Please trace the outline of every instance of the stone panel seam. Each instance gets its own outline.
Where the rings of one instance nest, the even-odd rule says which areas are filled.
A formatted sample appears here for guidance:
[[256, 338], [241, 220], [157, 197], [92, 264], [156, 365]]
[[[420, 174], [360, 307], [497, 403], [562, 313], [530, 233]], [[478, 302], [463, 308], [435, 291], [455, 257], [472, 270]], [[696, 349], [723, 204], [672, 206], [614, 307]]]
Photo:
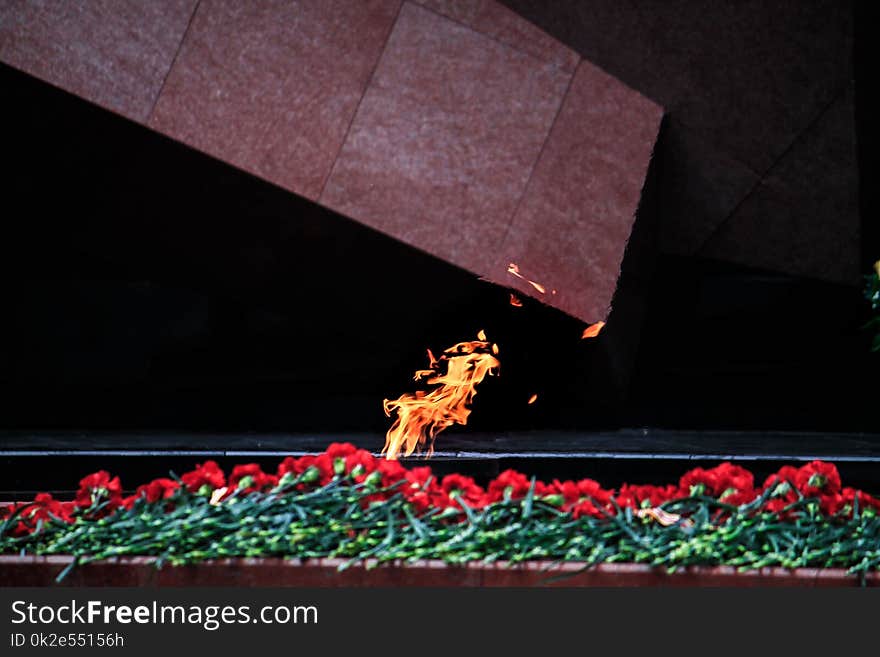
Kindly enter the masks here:
[[731, 210], [712, 230], [695, 252], [696, 256], [703, 256], [712, 243], [736, 215], [742, 206], [762, 187], [768, 178], [772, 175], [773, 171], [791, 152], [827, 113], [833, 107], [844, 98], [851, 81], [847, 81], [844, 85], [837, 90], [829, 101], [824, 104], [818, 112], [792, 140], [786, 147], [759, 176], [757, 181], [747, 190], [743, 196], [734, 206]]
[[534, 174], [543, 156], [556, 124], [558, 120], [565, 102], [569, 95], [574, 79], [584, 60], [581, 58], [574, 70], [571, 74], [565, 89], [560, 98], [559, 104], [553, 118], [548, 128], [545, 138], [537, 155], [530, 168], [526, 182], [520, 195], [510, 215], [504, 234], [498, 244], [499, 252], [503, 252], [504, 247], [516, 216], [521, 206], [529, 191]]
[[569, 71], [553, 62], [537, 56], [523, 49], [519, 48], [515, 45], [504, 41], [486, 32], [480, 30], [455, 18], [438, 11], [433, 8], [423, 4], [418, 0], [411, 0], [411, 2], [420, 8], [468, 30], [473, 33], [490, 40], [504, 47], [534, 59], [563, 72], [573, 74], [580, 65], [580, 61], [583, 59], [577, 51], [557, 39], [530, 21], [522, 17], [505, 5], [501, 5], [506, 9], [539, 30], [545, 35], [573, 53], [578, 57], [578, 61], [573, 70]]
[[163, 77], [162, 82], [145, 119], [145, 125], [149, 125], [153, 118], [156, 108], [164, 90], [167, 81], [177, 61], [184, 44], [190, 32], [196, 14], [201, 3], [201, 0], [197, 0], [188, 21], [177, 48], [166, 73]]
[[326, 174], [319, 190], [314, 200], [320, 204], [327, 186], [341, 154], [347, 142], [351, 129], [358, 114], [364, 98], [373, 84], [374, 79], [379, 66], [385, 55], [389, 41], [398, 23], [404, 4], [406, 4], [406, 0], [402, 0], [399, 4], [397, 11], [388, 31], [380, 52], [373, 65], [372, 69], [359, 99], [352, 113], [344, 134], [333, 160]]

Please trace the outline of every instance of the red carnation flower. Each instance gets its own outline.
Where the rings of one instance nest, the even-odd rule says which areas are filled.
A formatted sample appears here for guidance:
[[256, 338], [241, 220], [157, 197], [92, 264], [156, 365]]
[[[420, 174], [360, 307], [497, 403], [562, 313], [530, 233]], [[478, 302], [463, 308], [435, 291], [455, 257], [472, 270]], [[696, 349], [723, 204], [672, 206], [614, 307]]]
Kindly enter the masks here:
[[623, 484], [616, 498], [619, 506], [624, 507], [629, 507], [635, 509], [642, 508], [643, 506], [656, 507], [666, 502], [679, 496], [679, 490], [677, 486], [671, 484], [666, 486], [646, 485], [637, 485]]
[[397, 460], [380, 459], [376, 466], [376, 470], [382, 474], [381, 487], [390, 487], [399, 482], [406, 479], [407, 471]]
[[767, 477], [762, 488], [764, 492], [771, 491], [773, 497], [763, 506], [767, 510], [779, 514], [782, 509], [798, 499], [798, 494], [795, 481], [797, 476], [798, 469], [791, 466], [782, 466], [778, 472]]
[[365, 498], [365, 507], [373, 502], [385, 500], [398, 490], [402, 490], [407, 471], [397, 460], [374, 459], [374, 469], [367, 474], [356, 475], [355, 479], [359, 482], [364, 481], [374, 488], [389, 489], [372, 493]]
[[406, 482], [403, 486], [402, 491], [406, 499], [411, 503], [418, 513], [422, 513], [430, 509], [432, 505], [432, 499], [437, 497], [438, 493], [442, 492], [429, 467], [419, 467], [406, 471], [405, 478]]
[[354, 475], [355, 481], [359, 483], [363, 482], [366, 477], [376, 469], [376, 458], [368, 451], [359, 449], [349, 454], [345, 457], [345, 466], [346, 472]]
[[94, 503], [106, 500], [110, 503], [106, 506], [110, 509], [120, 505], [122, 501], [122, 487], [118, 477], [111, 478], [108, 472], [103, 470], [88, 475], [81, 480], [75, 499], [76, 507], [91, 507]]
[[508, 469], [500, 474], [493, 480], [490, 483], [486, 492], [486, 498], [487, 502], [496, 502], [504, 499], [506, 494], [512, 499], [520, 499], [526, 496], [531, 486], [530, 480], [524, 475], [512, 469]]
[[534, 494], [536, 498], [545, 498], [554, 495], [558, 494], [556, 488], [551, 484], [547, 484], [537, 479], [535, 482]]
[[300, 459], [290, 456], [283, 459], [279, 464], [277, 468], [276, 473], [279, 479], [283, 478], [285, 475], [289, 474], [295, 477], [305, 471], [305, 467], [300, 465]]
[[718, 479], [717, 484], [722, 495], [727, 491], [740, 492], [751, 492], [754, 488], [754, 477], [751, 472], [740, 466], [725, 462], [713, 469], [717, 475]]
[[325, 452], [330, 459], [344, 458], [358, 451], [354, 445], [350, 443], [332, 443], [326, 450]]
[[475, 508], [482, 505], [485, 493], [483, 489], [470, 477], [457, 474], [449, 474], [444, 477], [441, 482], [440, 487], [443, 493], [441, 497], [444, 501], [448, 500], [445, 504], [449, 506], [461, 507], [462, 502], [470, 508]]
[[867, 510], [874, 512], [880, 511], [880, 500], [879, 500], [864, 492], [850, 487], [847, 487], [842, 489], [841, 496], [844, 507], [848, 507], [847, 515], [851, 515], [855, 512], [856, 500], [861, 513]]
[[557, 479], [553, 483], [552, 488], [563, 496], [563, 509], [571, 512], [576, 519], [583, 516], [604, 517], [603, 511], [610, 512], [614, 509], [611, 505], [612, 491], [603, 489], [599, 483], [591, 479], [583, 479], [577, 482], [569, 481], [561, 482]]
[[181, 479], [189, 491], [194, 492], [198, 492], [205, 486], [212, 491], [219, 488], [223, 488], [226, 484], [226, 478], [224, 473], [215, 461], [209, 460], [202, 464], [197, 465], [195, 469], [182, 475]]
[[146, 484], [138, 487], [135, 494], [136, 498], [143, 496], [147, 501], [152, 503], [172, 497], [179, 487], [177, 482], [168, 478], [158, 478]]
[[679, 488], [682, 495], [701, 494], [716, 497], [731, 493], [751, 491], [754, 486], [754, 478], [751, 472], [740, 466], [725, 462], [714, 468], [707, 470], [700, 468], [693, 469], [681, 477], [679, 484]]
[[780, 486], [781, 484], [788, 483], [792, 486], [796, 485], [795, 481], [797, 477], [798, 469], [787, 465], [780, 468], [778, 472], [767, 477], [762, 487], [763, 490]]
[[695, 468], [684, 474], [680, 479], [679, 484], [679, 488], [682, 495], [687, 496], [694, 494], [703, 494], [712, 496], [716, 495], [719, 481], [717, 473], [711, 470], [706, 470], [702, 468]]
[[41, 493], [35, 496], [31, 518], [34, 520], [48, 520], [52, 516], [65, 522], [73, 522], [72, 516], [75, 509], [73, 502], [63, 502], [56, 500], [49, 493]]
[[230, 491], [239, 490], [243, 494], [265, 490], [274, 487], [278, 482], [278, 478], [274, 475], [264, 473], [258, 464], [250, 463], [235, 466], [229, 478], [229, 487]]
[[56, 500], [48, 493], [38, 493], [32, 502], [6, 507], [0, 515], [0, 522], [21, 509], [16, 526], [10, 533], [14, 536], [21, 536], [35, 532], [39, 522], [48, 522], [54, 518], [68, 523], [73, 521], [73, 514], [75, 507], [73, 502], [63, 502]]
[[324, 453], [316, 456], [312, 456], [308, 455], [301, 458], [310, 467], [315, 467], [319, 474], [318, 483], [321, 487], [332, 481], [336, 474], [333, 459], [328, 454]]
[[820, 508], [823, 514], [830, 517], [835, 515], [842, 510], [843, 510], [846, 505], [846, 501], [843, 495], [839, 493], [822, 495], [819, 500]]
[[753, 502], [756, 498], [758, 496], [755, 491], [750, 489], [751, 490], [737, 491], [723, 495], [720, 499], [721, 502], [734, 506], [742, 506]]
[[798, 469], [795, 478], [795, 484], [805, 497], [811, 497], [829, 494], [831, 495], [841, 492], [841, 480], [837, 469], [833, 464], [820, 461], [813, 461]]
[[312, 468], [314, 476], [306, 476], [303, 482], [298, 485], [299, 490], [305, 489], [308, 485], [316, 482], [322, 486], [332, 480], [334, 474], [331, 460], [325, 453], [318, 456], [306, 455], [299, 458], [287, 457], [280, 463], [277, 469], [277, 476], [279, 480], [288, 475], [298, 477], [305, 474]]
[[764, 504], [763, 509], [768, 512], [777, 514], [781, 518], [783, 519], [791, 515], [791, 511], [783, 513], [783, 510], [793, 501], [782, 497], [777, 497], [769, 500]]
[[413, 489], [422, 489], [426, 490], [437, 486], [436, 480], [430, 467], [424, 466], [410, 469], [406, 471], [405, 478], [409, 485], [406, 487]]

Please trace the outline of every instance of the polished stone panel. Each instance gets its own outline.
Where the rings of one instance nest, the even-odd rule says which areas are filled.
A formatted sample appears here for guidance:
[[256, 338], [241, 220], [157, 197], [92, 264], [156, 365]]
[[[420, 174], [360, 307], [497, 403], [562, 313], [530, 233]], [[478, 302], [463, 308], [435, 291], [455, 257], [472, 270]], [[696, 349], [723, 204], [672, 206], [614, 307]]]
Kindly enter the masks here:
[[147, 0], [94, 0], [86, 3], [57, 0], [46, 2], [26, 2], [18, 0], [0, 4], [0, 60], [6, 63], [136, 121], [146, 121], [182, 39], [198, 0], [168, 0], [160, 3]]
[[514, 48], [530, 54], [541, 60], [553, 64], [566, 71], [574, 71], [580, 59], [578, 54], [495, 0], [415, 0], [420, 4]]
[[203, 0], [149, 123], [155, 129], [314, 201], [318, 197], [399, 10], [399, 0], [312, 0], [245, 3], [230, 0]]
[[[662, 164], [659, 215], [663, 251], [692, 257], [698, 253], [731, 262], [812, 278], [857, 284], [862, 255], [852, 230], [860, 223], [858, 209], [849, 200], [858, 194], [855, 162], [847, 172], [804, 168], [812, 177], [781, 185], [772, 172], [779, 160], [790, 160], [790, 151], [814, 129], [814, 123], [858, 72], [853, 68], [854, 52], [865, 52], [865, 91], [869, 94], [872, 47], [868, 27], [860, 44], [856, 32], [870, 20], [858, 21], [858, 7], [871, 5], [832, 0], [761, 2], [705, 1], [698, 10], [687, 0], [650, 3], [630, 0], [500, 0], [509, 7], [592, 62], [664, 106], [673, 125], [658, 154]], [[837, 113], [838, 125], [826, 129], [853, 132], [853, 117]], [[837, 208], [818, 217], [817, 205]], [[765, 176], [769, 178], [754, 195], [755, 184]]]
[[[0, 51], [41, 53], [39, 45], [23, 43], [17, 34], [49, 34], [47, 14], [60, 47], [46, 60], [52, 62], [81, 48], [79, 41], [111, 50], [79, 59], [104, 65], [129, 47], [141, 57], [157, 23], [178, 26], [163, 33], [164, 68], [154, 61], [151, 87], [123, 112], [159, 132], [486, 279], [514, 287], [519, 281], [506, 274], [507, 261], [522, 261], [534, 280], [546, 277], [559, 292], [540, 299], [587, 322], [606, 317], [634, 217], [660, 115], [658, 107], [578, 56], [494, 0], [368, 0], [356, 3], [340, 0], [246, 3], [217, 0], [167, 5], [163, 11], [134, 1], [105, 8], [108, 27], [94, 28], [98, 10], [47, 11], [5, 7], [6, 38]], [[130, 88], [129, 68], [108, 69], [105, 78], [120, 88]], [[118, 109], [118, 99], [68, 85], [72, 90], [105, 106]], [[134, 33], [133, 46], [122, 46], [125, 29]], [[51, 81], [58, 77], [51, 71], [34, 73]], [[584, 186], [583, 167], [592, 171]], [[576, 69], [579, 81], [569, 90]]]
[[[502, 282], [591, 323], [608, 318], [627, 243], [630, 237], [663, 109], [584, 60], [579, 67], [521, 203], [495, 261], [491, 280]], [[516, 263], [522, 276], [543, 286], [543, 293], [524, 280], [505, 273], [508, 263]]]
[[563, 99], [570, 74], [421, 7], [406, 2], [320, 200], [322, 204], [477, 274], [488, 274], [493, 252], [498, 248]]

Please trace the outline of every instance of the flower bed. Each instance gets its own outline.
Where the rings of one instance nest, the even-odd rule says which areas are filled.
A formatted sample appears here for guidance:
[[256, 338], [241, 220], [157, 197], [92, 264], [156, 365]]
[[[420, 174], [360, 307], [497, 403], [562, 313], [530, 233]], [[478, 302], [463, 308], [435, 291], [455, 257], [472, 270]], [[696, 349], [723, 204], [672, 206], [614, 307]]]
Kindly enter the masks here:
[[462, 566], [476, 563], [571, 562], [580, 568], [621, 562], [675, 568], [723, 566], [738, 570], [826, 568], [864, 577], [880, 569], [880, 499], [844, 486], [834, 465], [817, 461], [795, 468], [787, 465], [758, 486], [749, 470], [729, 463], [685, 473], [677, 483], [661, 486], [624, 484], [617, 489], [605, 489], [593, 480], [540, 482], [508, 469], [483, 488], [470, 478], [456, 473], [435, 479], [429, 467], [404, 468], [398, 461], [381, 460], [349, 444], [333, 444], [322, 455], [284, 458], [274, 473], [265, 473], [255, 463], [236, 466], [228, 476], [212, 461], [182, 475], [156, 479], [124, 497], [120, 480], [103, 471], [85, 476], [73, 501], [59, 501], [44, 493], [0, 512], [0, 553], [23, 555], [73, 555], [59, 576], [62, 580], [75, 566], [117, 557], [152, 556], [151, 567], [192, 564], [216, 559], [265, 557], [333, 560], [336, 571], [393, 562], [413, 565], [431, 560]]

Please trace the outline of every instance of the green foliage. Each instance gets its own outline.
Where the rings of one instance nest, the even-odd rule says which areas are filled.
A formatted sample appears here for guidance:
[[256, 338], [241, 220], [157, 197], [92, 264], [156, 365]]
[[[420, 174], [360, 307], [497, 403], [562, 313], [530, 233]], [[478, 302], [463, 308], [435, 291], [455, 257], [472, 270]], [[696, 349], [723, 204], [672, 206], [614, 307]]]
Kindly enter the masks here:
[[157, 566], [188, 564], [210, 559], [234, 557], [345, 558], [344, 567], [369, 559], [376, 563], [440, 559], [448, 563], [540, 560], [584, 563], [584, 567], [611, 562], [641, 563], [672, 568], [694, 565], [730, 565], [744, 570], [770, 566], [847, 568], [854, 575], [880, 569], [880, 518], [873, 509], [859, 509], [831, 518], [821, 515], [817, 499], [801, 498], [777, 515], [762, 508], [770, 492], [743, 506], [731, 506], [700, 494], [664, 502], [662, 509], [681, 518], [668, 527], [626, 508], [598, 517], [575, 518], [529, 493], [524, 499], [507, 499], [479, 509], [457, 508], [435, 509], [420, 515], [395, 488], [378, 490], [366, 483], [336, 480], [308, 492], [296, 490], [296, 480], [284, 489], [233, 497], [218, 503], [182, 488], [165, 501], [150, 503], [140, 498], [130, 509], [120, 508], [101, 518], [101, 501], [70, 524], [49, 518], [31, 535], [13, 536], [14, 516], [0, 524], [0, 553], [75, 555], [75, 564], [121, 556], [147, 555], [157, 557]]

